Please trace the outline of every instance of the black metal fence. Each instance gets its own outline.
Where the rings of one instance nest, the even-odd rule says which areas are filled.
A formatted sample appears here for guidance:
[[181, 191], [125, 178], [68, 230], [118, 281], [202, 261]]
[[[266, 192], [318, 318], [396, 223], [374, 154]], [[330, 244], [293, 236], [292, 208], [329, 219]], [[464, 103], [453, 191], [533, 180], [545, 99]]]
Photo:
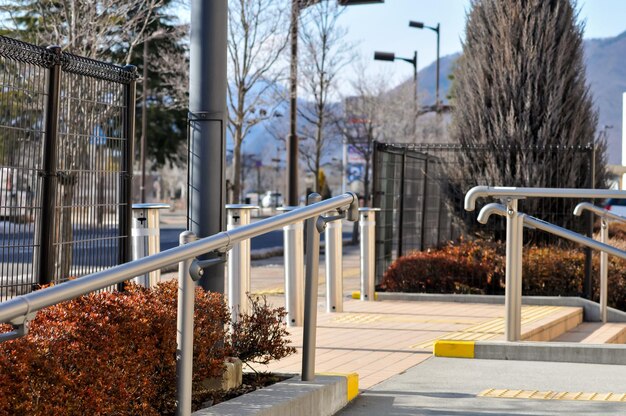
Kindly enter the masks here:
[[0, 222], [0, 301], [32, 290], [35, 286], [82, 276], [130, 260], [131, 190], [136, 70], [133, 66], [121, 67], [65, 53], [57, 47], [45, 48], [0, 36]]
[[[463, 235], [478, 234], [487, 239], [504, 240], [506, 231], [504, 218], [493, 217], [487, 225], [478, 224], [476, 220], [477, 211], [488, 201], [479, 201], [476, 212], [468, 213], [463, 208], [464, 194], [475, 185], [506, 186], [524, 186], [518, 183], [507, 184], [479, 183], [474, 176], [468, 174], [468, 161], [485, 160], [495, 155], [499, 157], [528, 150], [512, 148], [501, 149], [429, 144], [419, 145], [404, 145], [376, 143], [374, 155], [373, 205], [382, 208], [377, 222], [376, 260], [377, 282], [381, 281], [385, 272], [394, 259], [410, 251], [432, 248]], [[542, 160], [555, 160], [553, 177], [549, 178], [549, 187], [592, 187], [592, 170], [594, 153], [592, 147], [555, 148], [530, 150], [543, 152]], [[573, 207], [582, 200], [551, 198], [520, 200], [518, 210], [575, 231], [590, 234], [591, 216], [584, 219], [573, 216]], [[568, 155], [576, 155], [581, 167], [577, 184], [572, 185], [571, 178], [561, 175], [556, 165]], [[540, 244], [567, 244], [562, 240], [538, 231], [526, 230], [525, 243]], [[547, 169], [536, 163], [526, 167], [531, 176]]]

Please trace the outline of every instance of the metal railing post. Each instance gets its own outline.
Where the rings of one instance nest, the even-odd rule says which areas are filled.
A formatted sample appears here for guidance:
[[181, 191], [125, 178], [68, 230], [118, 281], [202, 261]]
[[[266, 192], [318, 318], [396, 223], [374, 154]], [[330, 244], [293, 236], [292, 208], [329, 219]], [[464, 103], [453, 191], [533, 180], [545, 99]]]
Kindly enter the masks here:
[[[132, 245], [131, 241], [132, 227], [132, 185], [134, 154], [135, 120], [136, 100], [136, 76], [125, 86], [124, 107], [124, 134], [125, 140], [124, 144], [125, 148], [120, 167], [121, 171], [119, 193], [119, 235], [122, 237], [119, 242], [119, 263], [125, 263], [132, 260]], [[137, 69], [134, 65], [128, 65], [123, 68], [134, 75], [136, 75]]]
[[[600, 251], [600, 302], [601, 318], [603, 323], [607, 322], [608, 287], [608, 253], [604, 251]], [[608, 244], [608, 219], [603, 217], [601, 220], [601, 227], [600, 234], [602, 243]]]
[[359, 217], [360, 236], [360, 251], [361, 255], [360, 264], [361, 273], [360, 300], [365, 301], [369, 301], [374, 300], [375, 296], [375, 212], [380, 211], [380, 208], [365, 208], [359, 208], [360, 218]]
[[[227, 266], [228, 296], [228, 305], [232, 321], [237, 323], [240, 313], [248, 313], [249, 307], [247, 299], [247, 295], [250, 291], [250, 276], [251, 272], [250, 263], [250, 250], [251, 244], [249, 238], [233, 245], [228, 255]], [[251, 215], [251, 211], [260, 208], [254, 205], [236, 204], [226, 204], [227, 218], [227, 230], [232, 230], [242, 226], [250, 224]]]
[[[315, 357], [318, 289], [319, 257], [320, 233], [317, 228], [317, 221], [319, 217], [315, 217], [305, 220], [306, 232], [306, 262], [304, 316], [302, 373], [301, 377], [303, 381], [313, 381], [315, 378]], [[322, 200], [321, 196], [316, 193], [311, 193], [307, 199], [307, 206]]]
[[[177, 318], [177, 349], [176, 353], [177, 369], [177, 408], [176, 412], [177, 416], [191, 416], [192, 392], [193, 360], [193, 337], [194, 321], [195, 283], [192, 279], [190, 272], [190, 268], [193, 260], [190, 259], [179, 262], [178, 295]], [[190, 231], [184, 231], [180, 236], [180, 244], [183, 245], [197, 240], [196, 235]]]
[[508, 341], [519, 341], [521, 337], [522, 269], [523, 231], [523, 217], [519, 216], [517, 199], [507, 198], [506, 203], [507, 216], [506, 223], [506, 251], [505, 316], [505, 339]]
[[[304, 225], [302, 221], [296, 223], [283, 227], [284, 245], [284, 250], [285, 292], [285, 302], [287, 314], [287, 326], [303, 326], [304, 284]], [[288, 212], [298, 207], [280, 207], [278, 211]]]
[[[327, 222], [325, 233], [325, 254], [326, 276], [326, 310], [328, 313], [337, 312], [343, 312], [343, 301], [342, 297], [343, 293], [342, 255], [342, 224], [341, 220]], [[337, 215], [337, 212], [331, 212], [327, 215]]]

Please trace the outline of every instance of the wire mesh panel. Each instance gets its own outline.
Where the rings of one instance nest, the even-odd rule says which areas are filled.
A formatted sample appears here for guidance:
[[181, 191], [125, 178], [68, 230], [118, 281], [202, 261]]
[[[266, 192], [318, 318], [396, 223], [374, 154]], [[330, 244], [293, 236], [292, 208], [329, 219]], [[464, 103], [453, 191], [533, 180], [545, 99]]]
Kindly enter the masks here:
[[61, 87], [59, 120], [58, 173], [55, 212], [58, 235], [55, 244], [55, 256], [57, 260], [54, 278], [58, 282], [73, 277], [79, 277], [120, 263], [118, 242], [127, 236], [120, 232], [118, 223], [120, 204], [120, 183], [122, 162], [127, 146], [124, 128], [124, 85], [114, 81], [63, 71], [61, 78]]
[[[505, 219], [497, 216], [492, 217], [487, 225], [479, 224], [476, 220], [477, 213], [485, 204], [493, 201], [479, 200], [475, 212], [466, 212], [463, 207], [464, 195], [472, 187], [480, 185], [503, 186], [538, 186], [558, 188], [579, 187], [591, 187], [593, 147], [530, 148], [526, 149], [511, 147], [501, 148], [427, 144], [423, 145], [401, 145], [377, 143], [375, 149], [374, 205], [383, 209], [377, 224], [377, 282], [381, 281], [385, 271], [394, 259], [411, 251], [432, 248], [465, 234], [478, 235], [487, 239], [503, 241], [506, 234]], [[589, 233], [591, 218], [583, 219], [573, 216], [573, 207], [583, 200], [555, 198], [531, 198], [519, 200], [519, 211], [580, 233]], [[558, 237], [535, 230], [525, 230], [524, 239], [526, 244], [572, 245]], [[493, 183], [487, 179], [481, 180], [479, 174], [469, 175], [473, 168], [486, 174], [497, 168], [505, 170], [517, 169], [513, 183]], [[565, 158], [578, 166], [578, 174], [573, 176], [563, 167]], [[500, 167], [495, 161], [504, 161]]]
[[40, 195], [41, 181], [38, 173], [41, 168], [42, 155], [43, 117], [46, 99], [47, 71], [39, 49], [27, 44], [0, 37], [0, 301], [30, 291], [37, 280], [34, 274], [34, 255], [39, 243], [36, 237], [36, 226], [41, 219], [38, 199]]
[[31, 290], [41, 283], [58, 282], [88, 274], [129, 260], [130, 235], [130, 184], [132, 177], [132, 138], [134, 111], [134, 86], [136, 71], [64, 53], [58, 47], [44, 48], [0, 36], [0, 301]]

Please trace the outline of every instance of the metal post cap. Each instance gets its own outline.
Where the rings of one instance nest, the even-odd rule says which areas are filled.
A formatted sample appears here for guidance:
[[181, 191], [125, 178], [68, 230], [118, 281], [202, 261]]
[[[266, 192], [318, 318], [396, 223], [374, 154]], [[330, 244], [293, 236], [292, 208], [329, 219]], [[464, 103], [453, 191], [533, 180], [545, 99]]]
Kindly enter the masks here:
[[225, 207], [226, 209], [235, 210], [243, 210], [247, 209], [251, 210], [256, 209], [260, 209], [260, 207], [255, 205], [243, 204], [226, 204]]
[[132, 209], [169, 209], [171, 205], [164, 203], [135, 203], [137, 204], [132, 204]]

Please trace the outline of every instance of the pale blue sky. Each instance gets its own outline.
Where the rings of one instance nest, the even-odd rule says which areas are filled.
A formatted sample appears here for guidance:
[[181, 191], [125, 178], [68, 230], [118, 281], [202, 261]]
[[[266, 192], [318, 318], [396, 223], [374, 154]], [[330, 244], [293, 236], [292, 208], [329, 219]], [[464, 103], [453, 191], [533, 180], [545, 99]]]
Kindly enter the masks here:
[[[430, 30], [420, 30], [407, 27], [409, 20], [421, 21], [430, 26], [435, 26], [439, 22], [441, 26], [441, 56], [461, 51], [461, 39], [464, 33], [466, 12], [470, 5], [470, 0], [385, 0], [385, 4], [351, 6], [347, 8], [342, 17], [342, 24], [348, 28], [350, 41], [358, 43], [358, 51], [371, 61], [371, 70], [377, 72], [383, 71], [390, 74], [396, 82], [411, 76], [412, 70], [411, 65], [401, 62], [392, 63], [372, 61], [375, 50], [395, 52], [397, 56], [412, 57], [413, 51], [417, 50], [419, 55], [418, 64], [421, 69], [436, 60], [436, 33]], [[616, 36], [626, 30], [626, 0], [579, 0], [580, 19], [586, 21], [585, 38], [595, 38]]]

